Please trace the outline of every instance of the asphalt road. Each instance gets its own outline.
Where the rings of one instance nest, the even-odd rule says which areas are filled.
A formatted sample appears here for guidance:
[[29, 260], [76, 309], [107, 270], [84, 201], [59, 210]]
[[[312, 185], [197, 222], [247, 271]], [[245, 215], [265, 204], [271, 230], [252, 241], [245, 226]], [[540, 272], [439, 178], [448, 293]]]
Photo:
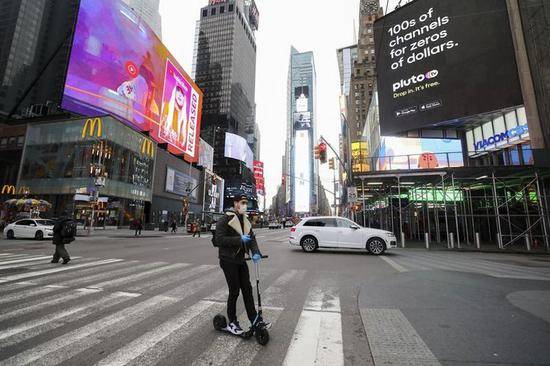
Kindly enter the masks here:
[[[321, 251], [310, 255], [288, 247], [286, 230], [256, 232], [262, 251], [271, 257], [261, 263], [264, 317], [273, 322], [270, 342], [266, 347], [214, 331], [211, 317], [223, 311], [226, 294], [225, 282], [208, 234], [199, 239], [181, 235], [145, 232], [143, 237], [134, 238], [129, 232], [105, 232], [89, 238], [80, 238], [68, 247], [73, 259], [69, 265], [50, 264], [49, 259], [54, 247], [48, 242], [0, 240], [0, 365], [223, 365], [488, 365], [550, 365], [550, 256], [527, 256], [500, 254], [466, 253], [400, 249], [381, 257], [350, 251]], [[246, 316], [240, 315], [241, 325], [249, 325]], [[240, 300], [238, 314], [244, 314]]]

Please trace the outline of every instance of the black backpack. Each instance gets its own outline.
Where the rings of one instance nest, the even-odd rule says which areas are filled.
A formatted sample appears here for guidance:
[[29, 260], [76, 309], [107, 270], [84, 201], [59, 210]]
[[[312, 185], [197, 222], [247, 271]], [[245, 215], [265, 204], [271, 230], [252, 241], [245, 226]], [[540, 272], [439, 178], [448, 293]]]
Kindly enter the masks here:
[[73, 220], [68, 220], [61, 223], [61, 228], [60, 233], [62, 238], [65, 239], [72, 239], [76, 236], [77, 228], [76, 224]]

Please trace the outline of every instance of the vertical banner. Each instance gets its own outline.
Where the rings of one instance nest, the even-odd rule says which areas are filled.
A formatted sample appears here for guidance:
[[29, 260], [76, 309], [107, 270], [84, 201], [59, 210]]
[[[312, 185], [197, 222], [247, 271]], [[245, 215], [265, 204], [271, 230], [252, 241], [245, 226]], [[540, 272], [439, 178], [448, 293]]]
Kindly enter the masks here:
[[255, 178], [257, 195], [260, 196], [265, 196], [265, 188], [264, 167], [264, 162], [254, 160], [254, 176]]

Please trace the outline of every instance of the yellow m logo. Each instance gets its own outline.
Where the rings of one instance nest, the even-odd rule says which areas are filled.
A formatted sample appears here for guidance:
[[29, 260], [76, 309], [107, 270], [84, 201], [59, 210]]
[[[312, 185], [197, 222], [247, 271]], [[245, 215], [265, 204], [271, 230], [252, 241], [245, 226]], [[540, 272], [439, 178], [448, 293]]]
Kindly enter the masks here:
[[154, 157], [154, 145], [152, 141], [144, 138], [141, 144], [141, 153], [150, 156], [151, 158]]
[[1, 194], [15, 195], [16, 191], [16, 190], [15, 186], [11, 185], [4, 185], [2, 188]]
[[19, 188], [18, 193], [21, 194], [27, 194], [31, 191], [30, 190], [28, 187], [22, 186], [20, 187]]
[[[83, 140], [88, 134], [92, 138], [95, 134], [98, 137], [102, 137], [102, 122], [101, 118], [96, 118], [90, 119], [92, 118], [88, 119], [87, 119], [84, 125], [81, 136]], [[97, 127], [97, 134], [95, 132], [96, 130], [96, 125]]]

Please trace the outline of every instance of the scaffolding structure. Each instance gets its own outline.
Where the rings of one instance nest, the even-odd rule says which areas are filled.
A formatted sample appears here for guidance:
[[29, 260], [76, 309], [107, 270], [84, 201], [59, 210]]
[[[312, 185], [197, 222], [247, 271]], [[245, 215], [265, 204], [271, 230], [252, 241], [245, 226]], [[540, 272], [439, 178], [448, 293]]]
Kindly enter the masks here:
[[363, 206], [356, 218], [357, 222], [367, 227], [378, 228], [394, 232], [404, 248], [408, 243], [427, 247], [465, 248], [536, 251], [549, 252], [549, 209], [548, 200], [550, 171], [522, 167], [476, 168], [469, 167], [432, 170], [381, 172], [375, 172], [359, 176], [358, 200]]

